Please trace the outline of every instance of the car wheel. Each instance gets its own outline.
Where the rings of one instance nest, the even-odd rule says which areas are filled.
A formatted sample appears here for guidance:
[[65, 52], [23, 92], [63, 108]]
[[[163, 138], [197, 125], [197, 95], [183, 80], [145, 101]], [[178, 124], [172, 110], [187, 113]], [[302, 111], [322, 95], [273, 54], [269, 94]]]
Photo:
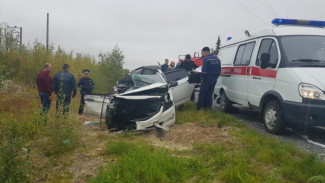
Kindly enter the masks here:
[[220, 111], [227, 113], [230, 113], [232, 110], [232, 104], [227, 97], [225, 93], [226, 92], [222, 92], [220, 96]]
[[112, 119], [110, 111], [108, 106], [107, 105], [106, 112], [105, 120], [108, 130], [111, 131], [115, 131], [117, 130], [113, 123], [112, 124]]
[[285, 118], [284, 120], [282, 112], [279, 102], [275, 100], [272, 100], [268, 102], [264, 110], [263, 117], [264, 122], [264, 126], [266, 130], [267, 131], [274, 134], [279, 134], [284, 131], [286, 123], [285, 122]]

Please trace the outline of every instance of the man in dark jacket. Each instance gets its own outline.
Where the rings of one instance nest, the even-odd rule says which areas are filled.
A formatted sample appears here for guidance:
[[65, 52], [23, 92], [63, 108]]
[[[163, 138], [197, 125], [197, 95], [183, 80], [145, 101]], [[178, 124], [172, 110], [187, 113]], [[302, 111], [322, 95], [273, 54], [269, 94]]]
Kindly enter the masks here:
[[86, 69], [84, 71], [83, 69], [84, 76], [80, 79], [78, 83], [78, 87], [80, 88], [81, 96], [81, 100], [79, 108], [78, 113], [80, 116], [83, 112], [84, 104], [85, 104], [84, 100], [84, 96], [87, 94], [91, 94], [94, 87], [94, 83], [91, 78], [90, 79], [88, 75], [90, 71], [91, 70]]
[[[191, 56], [190, 54], [186, 54], [185, 59], [186, 60], [182, 61], [179, 67], [180, 69], [184, 69], [188, 72], [195, 70], [195, 69], [199, 67], [194, 63], [195, 62], [191, 60]], [[191, 97], [191, 101], [194, 101], [195, 99], [195, 91], [193, 90]]]
[[44, 65], [44, 69], [39, 73], [37, 80], [37, 84], [38, 90], [42, 105], [41, 115], [46, 114], [50, 108], [51, 102], [51, 95], [53, 91], [52, 88], [52, 76], [51, 78], [50, 73], [52, 70], [52, 66], [49, 62]]
[[203, 61], [202, 72], [206, 72], [206, 74], [202, 80], [200, 89], [199, 98], [197, 104], [197, 108], [199, 111], [202, 107], [206, 109], [211, 108], [212, 104], [212, 97], [217, 80], [220, 74], [221, 68], [220, 59], [213, 54], [210, 54], [210, 50], [209, 47], [205, 47], [202, 49]]
[[182, 68], [189, 72], [190, 71], [195, 70], [198, 66], [194, 63], [195, 62], [191, 60], [191, 56], [192, 55], [188, 54], [185, 56], [185, 60], [182, 62], [181, 63], [179, 68]]
[[68, 64], [64, 64], [63, 67], [63, 71], [61, 72], [56, 73], [53, 79], [53, 89], [54, 91], [57, 95], [56, 105], [56, 109], [57, 111], [63, 107], [63, 114], [70, 111], [69, 110], [69, 106], [71, 102], [71, 93], [73, 99], [76, 95], [76, 82], [74, 76], [70, 72], [70, 67]]
[[169, 65], [169, 60], [167, 59], [165, 59], [165, 62], [162, 66], [161, 64], [161, 68], [162, 72], [166, 72], [169, 66], [168, 63]]

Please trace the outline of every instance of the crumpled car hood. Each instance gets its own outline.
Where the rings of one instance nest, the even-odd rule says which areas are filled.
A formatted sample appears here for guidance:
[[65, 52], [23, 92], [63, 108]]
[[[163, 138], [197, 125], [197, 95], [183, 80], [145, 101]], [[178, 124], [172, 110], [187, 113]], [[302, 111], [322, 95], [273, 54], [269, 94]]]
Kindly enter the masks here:
[[154, 90], [156, 90], [162, 92], [166, 92], [168, 91], [168, 87], [166, 83], [153, 83], [155, 84], [150, 84], [150, 85], [135, 89], [125, 92], [121, 94], [117, 94], [116, 96], [117, 96], [121, 95], [119, 96], [134, 95], [139, 95], [139, 94], [144, 92], [145, 91], [147, 93], [155, 93]]

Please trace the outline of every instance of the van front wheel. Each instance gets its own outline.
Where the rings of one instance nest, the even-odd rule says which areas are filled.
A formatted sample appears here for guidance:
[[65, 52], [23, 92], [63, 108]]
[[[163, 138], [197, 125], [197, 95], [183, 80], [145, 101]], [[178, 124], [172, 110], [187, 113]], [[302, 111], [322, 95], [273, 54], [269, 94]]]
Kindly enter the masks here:
[[221, 112], [230, 113], [232, 108], [232, 104], [231, 103], [227, 97], [225, 93], [226, 92], [222, 92], [220, 96], [220, 110]]
[[272, 100], [268, 102], [264, 110], [263, 114], [264, 126], [266, 130], [267, 131], [274, 134], [278, 134], [284, 131], [285, 127], [285, 120], [283, 117], [282, 111], [280, 106], [279, 102], [275, 100]]

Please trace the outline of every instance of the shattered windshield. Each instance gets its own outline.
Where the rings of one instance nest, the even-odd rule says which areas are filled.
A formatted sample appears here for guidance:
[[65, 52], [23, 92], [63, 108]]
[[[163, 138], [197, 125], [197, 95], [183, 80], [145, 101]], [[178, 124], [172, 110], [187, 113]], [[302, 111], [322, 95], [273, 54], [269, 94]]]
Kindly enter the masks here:
[[287, 56], [288, 61], [294, 64], [301, 64], [305, 65], [308, 64], [317, 65], [319, 64], [324, 65], [325, 63], [325, 36], [305, 36], [299, 35], [301, 36], [285, 36], [281, 37], [281, 41], [285, 55]]
[[156, 83], [165, 83], [165, 80], [164, 82], [163, 78], [156, 74], [154, 75], [145, 75], [137, 74], [133, 74], [132, 77], [133, 82], [134, 86], [133, 89], [139, 88], [150, 85]]

